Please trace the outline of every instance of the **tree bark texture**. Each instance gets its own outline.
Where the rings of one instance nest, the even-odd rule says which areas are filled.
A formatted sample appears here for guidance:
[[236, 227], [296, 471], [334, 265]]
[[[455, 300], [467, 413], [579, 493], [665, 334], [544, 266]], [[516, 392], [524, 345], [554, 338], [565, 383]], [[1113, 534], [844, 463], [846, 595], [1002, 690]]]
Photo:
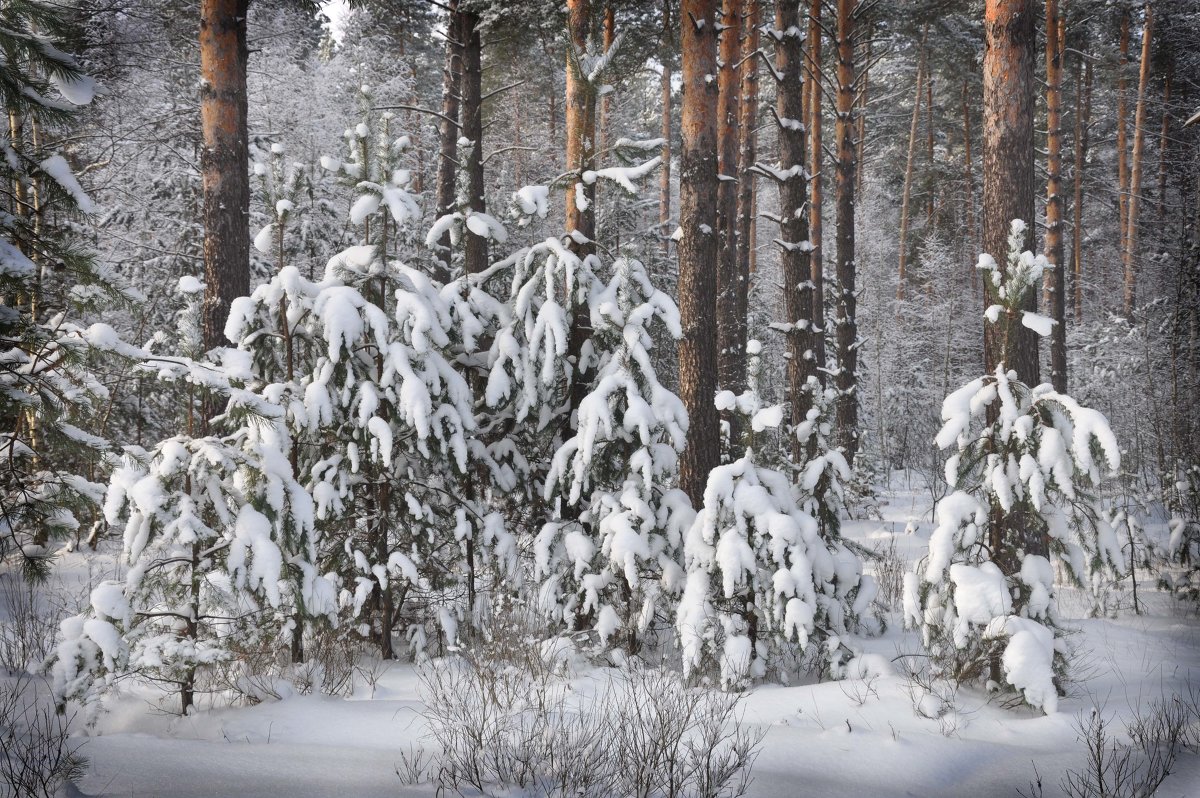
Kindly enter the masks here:
[[[471, 149], [465, 165], [467, 172], [467, 202], [469, 211], [482, 213], [486, 210], [483, 161], [482, 86], [482, 45], [478, 14], [463, 11], [460, 16], [460, 28], [463, 46], [463, 62], [461, 120], [463, 136], [471, 142]], [[488, 253], [487, 239], [468, 230], [465, 235], [464, 267], [467, 274], [477, 274], [487, 269]]]
[[1145, 133], [1147, 112], [1146, 107], [1146, 96], [1150, 72], [1151, 52], [1154, 19], [1152, 6], [1149, 2], [1145, 4], [1137, 100], [1134, 123], [1134, 138], [1127, 205], [1127, 226], [1123, 256], [1124, 280], [1124, 313], [1127, 318], [1133, 319], [1137, 298], [1137, 273], [1139, 264], [1138, 241], [1138, 229], [1144, 158]]
[[[739, 82], [741, 50], [740, 43], [739, 0], [724, 0], [722, 26], [719, 37], [718, 114], [718, 174], [717, 212], [720, 248], [717, 274], [718, 378], [719, 388], [741, 393], [745, 384], [744, 321], [738, 317], [738, 285], [741, 280], [738, 269], [738, 234], [737, 213], [739, 174], [738, 150]], [[736, 419], [730, 417], [734, 442], [738, 439]]]
[[[985, 50], [983, 66], [983, 239], [984, 251], [992, 256], [1001, 271], [1007, 270], [1008, 240], [1013, 219], [1025, 222], [1024, 250], [1033, 250], [1034, 212], [1034, 26], [1036, 14], [1031, 0], [987, 0], [985, 7]], [[1019, 379], [1028, 385], [1040, 384], [1037, 334], [1015, 322], [1009, 335], [1002, 335], [997, 325], [984, 325], [984, 367], [991, 374], [999, 363], [1016, 370]], [[1029, 290], [1024, 309], [1036, 310], [1037, 290]], [[994, 287], [987, 285], [985, 306], [996, 303]]]
[[[922, 34], [921, 53], [918, 63], [908, 144], [905, 174], [902, 192], [899, 237], [899, 257], [897, 290], [896, 297], [900, 304], [904, 302], [906, 291], [908, 256], [908, 234], [911, 218], [911, 200], [919, 120], [925, 79], [928, 30], [927, 24]], [[901, 308], [896, 313], [900, 314]]]
[[[458, 145], [460, 135], [459, 110], [462, 87], [463, 57], [461, 15], [457, 13], [458, 0], [450, 0], [451, 13], [447, 32], [442, 94], [442, 119], [438, 122], [439, 156], [436, 173], [436, 213], [439, 217], [454, 212], [457, 199], [456, 193]], [[451, 276], [451, 249], [450, 234], [447, 230], [438, 242], [437, 260], [441, 264], [439, 278], [445, 281]]]
[[837, 295], [836, 334], [838, 367], [836, 383], [838, 390], [836, 413], [839, 446], [843, 447], [848, 462], [853, 464], [859, 441], [858, 424], [856, 292], [855, 229], [855, 197], [857, 158], [854, 138], [855, 128], [854, 116], [856, 76], [854, 35], [856, 0], [837, 0], [837, 113], [835, 129], [837, 152], [836, 195], [836, 263]]
[[202, 0], [200, 33], [201, 115], [203, 146], [201, 164], [204, 205], [204, 255], [206, 288], [202, 314], [203, 341], [206, 349], [226, 344], [224, 329], [232, 299], [249, 294], [249, 179], [247, 125], [247, 15], [249, 0]]
[[[801, 0], [778, 0], [776, 8], [776, 29], [780, 38], [776, 45], [775, 71], [780, 78], [776, 95], [779, 149], [778, 180], [781, 265], [786, 323], [788, 395], [792, 411], [791, 420], [793, 428], [805, 420], [814, 400], [807, 381], [817, 375], [812, 346], [812, 294], [810, 280], [809, 224], [806, 207], [808, 193], [805, 174], [807, 137], [803, 123], [805, 90], [803, 41], [799, 26]], [[793, 463], [798, 464], [808, 459], [804, 447], [792, 435], [791, 450]]]
[[807, 84], [809, 89], [808, 120], [810, 167], [811, 179], [810, 184], [809, 237], [812, 247], [810, 262], [810, 277], [812, 286], [812, 347], [817, 368], [816, 376], [823, 386], [826, 380], [826, 360], [824, 306], [823, 238], [823, 178], [824, 150], [822, 136], [822, 95], [824, 75], [822, 63], [822, 34], [821, 13], [824, 0], [811, 0], [808, 32], [810, 80]]
[[1065, 307], [1066, 302], [1063, 227], [1061, 98], [1064, 26], [1058, 0], [1046, 0], [1046, 52], [1047, 168], [1046, 228], [1044, 254], [1053, 267], [1044, 277], [1044, 301], [1055, 323], [1050, 340], [1051, 381], [1056, 391], [1067, 393], [1067, 373]]
[[1073, 178], [1074, 186], [1072, 247], [1073, 299], [1075, 322], [1080, 323], [1083, 318], [1083, 220], [1084, 200], [1083, 187], [1089, 142], [1092, 81], [1092, 64], [1089, 59], [1082, 68], [1083, 78], [1080, 86], [1080, 58], [1076, 65], [1075, 76], [1076, 87]]
[[737, 246], [735, 314], [738, 324], [737, 341], [742, 357], [739, 388], [745, 388], [745, 350], [748, 333], [748, 301], [756, 222], [756, 175], [752, 170], [757, 158], [756, 130], [758, 119], [759, 85], [757, 53], [759, 49], [762, 8], [761, 0], [741, 0], [742, 32], [743, 38], [740, 77], [741, 92], [738, 115], [738, 170], [739, 178], [737, 204]]
[[719, 463], [719, 428], [715, 403], [717, 360], [716, 307], [717, 225], [715, 202], [718, 181], [717, 162], [717, 27], [717, 0], [682, 0], [680, 17], [683, 97], [681, 121], [680, 225], [682, 233], [678, 248], [678, 292], [683, 336], [679, 344], [680, 397], [690, 417], [686, 443], [680, 459], [680, 485], [696, 507], [701, 506], [708, 474]]

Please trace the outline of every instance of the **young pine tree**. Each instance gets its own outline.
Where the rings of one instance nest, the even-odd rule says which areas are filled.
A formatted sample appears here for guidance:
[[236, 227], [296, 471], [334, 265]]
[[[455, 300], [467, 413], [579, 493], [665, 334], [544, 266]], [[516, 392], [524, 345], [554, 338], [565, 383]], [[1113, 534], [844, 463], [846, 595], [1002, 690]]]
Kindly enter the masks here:
[[[1031, 705], [1053, 713], [1067, 666], [1067, 652], [1055, 605], [1055, 559], [1074, 582], [1095, 588], [1125, 571], [1122, 549], [1094, 494], [1105, 471], [1115, 472], [1120, 462], [1119, 448], [1104, 416], [1045, 385], [1032, 388], [1020, 382], [1004, 362], [993, 373], [974, 380], [946, 397], [937, 445], [955, 450], [946, 463], [946, 478], [954, 490], [936, 506], [937, 526], [930, 539], [928, 554], [905, 579], [905, 624], [919, 629], [941, 675], [961, 681], [989, 676], [992, 688], [1012, 687]], [[995, 341], [1002, 347], [1024, 327], [1047, 335], [1052, 321], [1022, 308], [1029, 292], [1040, 288], [1046, 259], [1021, 250], [1025, 225], [1014, 220], [1009, 241], [1008, 269], [1002, 272], [988, 254], [980, 255], [979, 266], [999, 301], [985, 312]]]

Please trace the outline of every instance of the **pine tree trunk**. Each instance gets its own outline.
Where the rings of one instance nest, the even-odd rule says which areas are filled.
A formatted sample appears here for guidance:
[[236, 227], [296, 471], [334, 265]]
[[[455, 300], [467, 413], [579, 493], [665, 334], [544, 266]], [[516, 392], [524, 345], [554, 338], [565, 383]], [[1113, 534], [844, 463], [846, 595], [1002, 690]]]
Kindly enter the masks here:
[[1168, 61], [1164, 78], [1162, 99], [1163, 107], [1159, 143], [1159, 164], [1157, 202], [1157, 209], [1160, 222], [1165, 220], [1165, 216], [1167, 185], [1167, 154], [1169, 146], [1169, 129], [1171, 94], [1173, 75], [1173, 61]]
[[[442, 118], [439, 123], [439, 157], [436, 174], [435, 214], [439, 217], [454, 212], [456, 201], [458, 142], [460, 136], [459, 115], [460, 96], [462, 91], [463, 51], [461, 17], [457, 10], [459, 0], [450, 0], [450, 18], [447, 32], [442, 94]], [[447, 230], [438, 242], [437, 261], [439, 265], [437, 278], [444, 282], [449, 279], [451, 272], [451, 247], [450, 234]]]
[[[743, 323], [738, 319], [738, 296], [739, 290], [737, 222], [738, 180], [738, 138], [740, 34], [737, 0], [724, 0], [722, 27], [719, 40], [718, 109], [718, 173], [717, 214], [720, 246], [717, 276], [718, 370], [718, 387], [739, 394], [745, 389], [745, 358], [741, 343]], [[735, 418], [729, 417], [733, 449], [736, 453], [739, 434]]]
[[874, 20], [868, 23], [865, 45], [865, 54], [862, 61], [863, 69], [861, 76], [861, 87], [858, 98], [858, 111], [856, 139], [858, 152], [858, 164], [856, 174], [856, 194], [862, 194], [866, 161], [865, 150], [866, 141], [865, 133], [870, 83], [869, 79], [873, 56], [873, 43], [875, 28]]
[[[1031, 0], [986, 0], [985, 13], [983, 176], [983, 247], [1002, 271], [1007, 268], [1008, 240], [1012, 220], [1025, 221], [1024, 249], [1033, 250], [1034, 214], [1034, 29], [1035, 13]], [[1016, 371], [1020, 380], [1029, 386], [1040, 383], [1037, 334], [1017, 323], [1012, 334], [1002, 338], [992, 323], [984, 326], [984, 368], [991, 374], [1000, 363]], [[1024, 304], [1027, 310], [1036, 309], [1037, 292], [1031, 289]], [[993, 286], [987, 285], [985, 305], [996, 304]]]
[[1074, 316], [1077, 324], [1083, 320], [1083, 217], [1084, 201], [1083, 186], [1089, 143], [1089, 134], [1092, 82], [1092, 63], [1088, 60], [1083, 68], [1084, 76], [1080, 86], [1080, 70], [1078, 61], [1075, 69], [1076, 93], [1076, 106], [1074, 140], [1074, 158], [1073, 175], [1074, 185], [1072, 259]]
[[964, 183], [966, 198], [966, 235], [968, 240], [969, 256], [967, 265], [969, 270], [972, 294], [977, 294], [979, 290], [979, 278], [975, 263], [979, 248], [976, 219], [976, 198], [974, 189], [971, 118], [968, 100], [969, 92], [969, 83], [965, 78], [962, 84], [962, 103], [964, 146]]
[[[470, 153], [466, 160], [467, 180], [466, 178], [468, 210], [481, 213], [486, 210], [484, 185], [482, 103], [482, 45], [478, 14], [470, 12], [462, 12], [460, 25], [463, 47], [462, 100], [461, 111], [462, 136], [470, 141]], [[464, 236], [465, 242], [464, 269], [467, 274], [478, 274], [486, 269], [488, 258], [487, 239], [468, 230]]]
[[1127, 208], [1127, 226], [1123, 256], [1124, 276], [1124, 315], [1132, 321], [1136, 304], [1136, 289], [1138, 264], [1138, 221], [1142, 180], [1146, 117], [1146, 96], [1149, 77], [1153, 28], [1153, 7], [1147, 2], [1145, 9], [1137, 101], [1134, 124], [1134, 139]]
[[[897, 291], [896, 296], [901, 305], [905, 298], [906, 289], [908, 254], [908, 245], [907, 240], [910, 223], [910, 209], [918, 129], [925, 77], [928, 29], [926, 24], [922, 35], [921, 54], [918, 63], [908, 145], [904, 182], [902, 192], [899, 238], [899, 258]], [[897, 315], [902, 311], [898, 306]]]
[[[805, 88], [803, 42], [799, 29], [801, 0], [777, 0], [775, 29], [783, 33], [776, 45], [775, 72], [780, 78], [776, 94], [776, 114], [778, 121], [779, 170], [784, 176], [778, 187], [782, 280], [786, 321], [788, 397], [792, 407], [791, 420], [793, 428], [805, 420], [814, 400], [807, 381], [817, 375], [812, 350], [812, 293], [807, 284], [810, 278], [810, 253], [805, 244], [809, 237], [809, 226], [805, 207], [808, 193], [804, 171], [806, 160], [806, 132], [803, 125]], [[806, 452], [797, 438], [791, 435], [792, 463], [797, 464], [806, 461]]]
[[1126, 6], [1122, 11], [1121, 16], [1117, 92], [1117, 138], [1119, 222], [1118, 251], [1123, 254], [1126, 248], [1126, 238], [1128, 227], [1128, 203], [1129, 179], [1127, 129], [1128, 125], [1128, 72], [1130, 37], [1130, 16], [1129, 11]]
[[[985, 0], [985, 49], [983, 65], [983, 246], [1002, 271], [1007, 270], [1008, 240], [1013, 219], [1025, 221], [1024, 250], [1033, 249], [1034, 213], [1034, 84], [1035, 10], [1030, 0]], [[990, 375], [1001, 363], [1028, 386], [1040, 383], [1037, 335], [1016, 320], [1008, 319], [1006, 324], [984, 324], [984, 366]], [[1017, 573], [1016, 549], [1032, 544], [1025, 539], [1022, 521], [994, 504], [990, 509], [989, 540], [990, 558], [1006, 576]], [[1000, 658], [997, 654], [990, 659], [990, 680], [1003, 684]], [[995, 287], [985, 279], [985, 306], [996, 304]], [[1037, 290], [1030, 290], [1023, 305], [1027, 309], [1036, 309]], [[989, 422], [994, 422], [995, 409], [989, 405]]]
[[838, 367], [836, 384], [838, 389], [836, 412], [839, 443], [843, 448], [847, 461], [852, 464], [859, 445], [858, 419], [855, 230], [855, 196], [857, 159], [854, 138], [855, 75], [854, 18], [858, 0], [837, 0], [837, 75], [838, 87], [835, 135], [837, 146], [836, 205], [836, 247], [837, 307], [836, 330]]
[[[569, 48], [566, 64], [566, 167], [570, 176], [565, 193], [565, 213], [568, 248], [582, 260], [595, 255], [596, 221], [596, 184], [582, 182], [582, 173], [596, 169], [595, 152], [597, 103], [595, 93], [579, 67], [579, 58], [586, 52], [592, 12], [591, 0], [568, 0], [568, 16]], [[573, 368], [569, 395], [568, 436], [577, 430], [578, 409], [587, 393], [589, 377], [582, 369], [584, 350], [591, 335], [590, 318], [585, 304], [576, 304], [572, 297], [568, 309], [572, 319], [567, 355]], [[575, 628], [586, 628], [590, 620], [577, 615]], [[568, 514], [577, 514], [580, 508], [576, 506], [567, 509]]]
[[246, 75], [248, 57], [246, 20], [249, 0], [202, 0], [200, 33], [201, 117], [203, 144], [201, 164], [204, 205], [204, 253], [206, 290], [202, 314], [203, 345], [208, 349], [226, 344], [224, 329], [232, 299], [249, 294], [249, 184]]
[[926, 165], [927, 169], [926, 212], [926, 234], [932, 232], [934, 226], [935, 200], [935, 188], [937, 181], [935, 173], [934, 152], [934, 119], [932, 99], [932, 89], [933, 77], [932, 70], [927, 70], [925, 85], [926, 97], [925, 103], [926, 117]]
[[719, 429], [715, 403], [717, 360], [716, 312], [717, 224], [715, 201], [717, 193], [717, 84], [708, 78], [717, 74], [717, 0], [683, 0], [680, 15], [683, 97], [681, 131], [680, 216], [682, 234], [678, 249], [679, 272], [678, 291], [683, 336], [679, 344], [680, 397], [690, 418], [686, 444], [680, 460], [680, 485], [695, 506], [701, 506], [708, 473], [719, 463]]
[[662, 55], [662, 72], [660, 84], [660, 136], [662, 140], [661, 163], [659, 170], [659, 227], [664, 257], [669, 257], [672, 231], [670, 226], [671, 214], [671, 150], [672, 128], [672, 73], [670, 65], [672, 36], [670, 15], [672, 0], [663, 0], [663, 27], [660, 44]]
[[1061, 100], [1064, 24], [1059, 7], [1059, 0], [1046, 0], [1046, 99], [1048, 132], [1047, 137], [1047, 181], [1046, 226], [1044, 254], [1053, 267], [1044, 277], [1045, 304], [1055, 322], [1050, 341], [1051, 381], [1055, 390], [1065, 394], [1067, 389], [1066, 329], [1065, 324], [1065, 265], [1063, 236], [1062, 157]]
[[808, 32], [810, 79], [808, 83], [808, 127], [810, 139], [810, 185], [809, 240], [812, 246], [810, 261], [810, 278], [812, 282], [812, 344], [819, 383], [824, 387], [826, 380], [826, 356], [824, 310], [823, 233], [823, 176], [824, 152], [822, 136], [822, 86], [824, 74], [822, 63], [822, 28], [820, 23], [823, 0], [811, 0]]
[[752, 170], [757, 158], [756, 128], [758, 123], [759, 85], [757, 53], [759, 49], [762, 8], [761, 0], [741, 0], [741, 7], [743, 44], [740, 77], [741, 94], [737, 122], [739, 137], [738, 155], [739, 193], [737, 199], [737, 272], [735, 312], [738, 325], [737, 343], [743, 358], [738, 375], [742, 378], [739, 388], [745, 384], [745, 363], [744, 356], [748, 333], [748, 299], [755, 241], [756, 211], [756, 175]]

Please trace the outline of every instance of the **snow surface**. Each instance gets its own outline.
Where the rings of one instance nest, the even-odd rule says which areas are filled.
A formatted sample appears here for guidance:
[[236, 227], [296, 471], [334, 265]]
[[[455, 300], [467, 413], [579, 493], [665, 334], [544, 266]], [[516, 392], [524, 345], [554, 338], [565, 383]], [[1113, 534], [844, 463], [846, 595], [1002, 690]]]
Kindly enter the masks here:
[[[1136, 707], [1195, 685], [1200, 657], [1200, 628], [1163, 594], [1145, 590], [1151, 613], [1110, 618], [1086, 618], [1090, 603], [1076, 590], [1058, 587], [1059, 615], [1075, 629], [1089, 680], [1058, 701], [1057, 712], [1048, 715], [999, 707], [981, 690], [962, 688], [950, 708], [935, 695], [910, 697], [896, 655], [920, 651], [917, 632], [905, 632], [895, 613], [885, 636], [850, 641], [865, 653], [848, 664], [848, 680], [790, 686], [760, 685], [748, 693], [743, 703], [745, 722], [765, 732], [748, 795], [759, 798], [790, 796], [1008, 796], [1028, 787], [1035, 762], [1049, 796], [1058, 796], [1058, 782], [1065, 769], [1082, 767], [1086, 753], [1077, 739], [1076, 718], [1094, 706], [1125, 723]], [[418, 673], [412, 664], [396, 663], [371, 687], [360, 680], [351, 699], [298, 695], [254, 706], [207, 708], [183, 719], [154, 711], [142, 695], [128, 689], [110, 702], [82, 747], [91, 764], [79, 787], [84, 795], [183, 798], [234, 795], [244, 798], [300, 798], [339, 795], [374, 798], [436, 795], [433, 785], [402, 785], [395, 772], [403, 754], [425, 745]], [[881, 521], [846, 521], [842, 529], [847, 538], [876, 549], [893, 543], [910, 564], [924, 553], [931, 530], [927, 493], [915, 477], [910, 488], [902, 487], [883, 499]], [[1009, 617], [1004, 665], [1026, 691], [1046, 688], [1034, 664], [1044, 643], [1030, 619]], [[1200, 795], [1200, 756], [1185, 751], [1172, 775], [1156, 794], [1168, 798]], [[59, 571], [71, 590], [88, 583], [101, 567], [77, 554], [67, 554]], [[572, 682], [579, 695], [591, 693], [604, 672], [580, 666]], [[111, 612], [121, 612], [121, 597], [103, 586], [91, 598]], [[1030, 560], [1022, 571], [1026, 581], [1039, 582], [1046, 576], [1043, 563]], [[727, 647], [726, 656], [743, 657], [738, 641]]]

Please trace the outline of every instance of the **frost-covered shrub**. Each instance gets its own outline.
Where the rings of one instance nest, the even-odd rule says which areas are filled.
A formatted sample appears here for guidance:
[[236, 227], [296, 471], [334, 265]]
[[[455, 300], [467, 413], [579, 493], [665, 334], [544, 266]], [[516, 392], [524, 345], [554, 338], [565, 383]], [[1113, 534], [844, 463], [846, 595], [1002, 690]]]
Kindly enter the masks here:
[[[288, 456], [291, 444], [280, 407], [236, 384], [244, 374], [236, 359], [227, 356], [224, 370], [187, 356], [156, 356], [126, 347], [159, 370], [160, 378], [187, 386], [188, 394], [204, 393], [226, 399], [225, 413], [211, 422], [210, 435], [177, 435], [160, 442], [149, 451], [127, 446], [122, 463], [113, 472], [104, 502], [105, 521], [123, 529], [123, 557], [129, 568], [123, 581], [106, 581], [91, 591], [91, 610], [64, 621], [52, 669], [58, 698], [85, 700], [119, 677], [134, 674], [179, 692], [183, 712], [193, 704], [201, 669], [231, 657], [230, 649], [239, 636], [260, 634], [272, 626], [282, 640], [300, 608], [317, 615], [334, 612], [334, 587], [315, 570], [317, 538], [313, 502], [308, 492], [294, 479]], [[188, 304], [180, 316], [183, 347], [190, 355], [196, 348], [200, 283], [190, 277], [180, 281]], [[190, 411], [187, 426], [200, 426]]]
[[[603, 643], [622, 629], [627, 650], [636, 651], [638, 636], [645, 631], [661, 604], [660, 593], [676, 593], [681, 580], [678, 562], [680, 531], [670, 523], [671, 509], [687, 499], [669, 487], [676, 472], [677, 452], [683, 447], [688, 417], [678, 397], [660, 384], [650, 358], [651, 324], [656, 322], [677, 338], [681, 333], [675, 303], [652, 285], [642, 263], [619, 258], [612, 282], [595, 284], [588, 298], [593, 332], [591, 342], [597, 361], [595, 374], [579, 404], [576, 432], [553, 455], [543, 497], [560, 509], [557, 517], [545, 525], [535, 541], [536, 575], [541, 581], [539, 602], [546, 613], [569, 626], [577, 617], [590, 618]], [[579, 507], [578, 514], [561, 512], [565, 507]]]
[[15, 798], [57, 798], [63, 794], [63, 787], [86, 774], [88, 759], [79, 753], [82, 744], [71, 736], [75, 714], [57, 711], [41, 681], [30, 677], [23, 676], [0, 686], [0, 795]]
[[421, 673], [422, 691], [430, 733], [439, 750], [437, 776], [442, 786], [461, 791], [468, 787], [487, 795], [511, 791], [537, 798], [606, 798], [615, 794], [651, 798], [734, 798], [746, 794], [761, 735], [741, 724], [739, 695], [687, 687], [676, 674], [648, 669], [622, 670], [595, 681], [593, 691], [572, 690], [571, 681], [544, 667], [523, 668], [505, 658], [495, 659], [483, 652], [429, 663]]
[[719, 409], [738, 413], [752, 438], [744, 456], [709, 473], [702, 505], [689, 525], [684, 541], [686, 579], [676, 618], [685, 672], [691, 673], [712, 664], [718, 665], [723, 686], [742, 687], [751, 679], [765, 677], [768, 661], [780, 651], [802, 651], [813, 641], [823, 647], [820, 661], [834, 667], [840, 658], [839, 643], [876, 595], [872, 577], [864, 576], [860, 560], [831, 534], [823, 538], [820, 523], [800, 504], [835, 467], [841, 454], [829, 452], [830, 460], [814, 460], [811, 470], [804, 473], [812, 485], [798, 496], [787, 475], [759, 463], [754, 438], [782, 424], [783, 406], [763, 407], [757, 391], [757, 341], [746, 348], [752, 354], [750, 388], [739, 396], [724, 391], [715, 398]]
[[[1055, 560], [1074, 582], [1098, 589], [1125, 569], [1121, 546], [1093, 493], [1106, 472], [1115, 472], [1121, 459], [1118, 445], [1103, 415], [1044, 385], [1029, 389], [1001, 364], [994, 373], [974, 380], [946, 397], [942, 410], [943, 426], [936, 439], [938, 447], [955, 449], [946, 464], [946, 479], [954, 490], [938, 503], [928, 554], [905, 579], [905, 624], [922, 629], [923, 639], [945, 676], [961, 681], [986, 675], [1019, 691], [1027, 703], [1052, 713], [1057, 705], [1059, 682], [1066, 668], [1065, 647], [1055, 610]], [[1002, 303], [987, 310], [989, 322], [1010, 327], [1018, 322], [1044, 333], [1048, 320], [1020, 309], [1025, 293], [1040, 284], [1045, 259], [1018, 251], [1022, 228], [1015, 221], [1007, 276], [985, 254], [979, 266], [996, 287]]]

